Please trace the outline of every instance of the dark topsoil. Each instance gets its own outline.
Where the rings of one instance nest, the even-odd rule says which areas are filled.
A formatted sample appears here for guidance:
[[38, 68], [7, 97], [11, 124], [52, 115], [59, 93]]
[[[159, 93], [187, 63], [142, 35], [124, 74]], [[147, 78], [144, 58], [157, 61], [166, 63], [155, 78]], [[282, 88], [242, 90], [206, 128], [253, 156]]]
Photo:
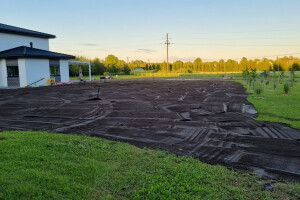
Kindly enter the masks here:
[[[185, 156], [192, 156], [209, 163], [216, 163], [240, 169], [250, 168], [266, 178], [285, 178], [300, 180], [300, 131], [293, 129], [282, 124], [267, 122], [261, 122], [253, 120], [256, 114], [254, 107], [246, 100], [247, 94], [241, 84], [235, 82], [210, 80], [203, 81], [199, 80], [160, 80], [154, 81], [146, 80], [138, 80], [134, 81], [112, 81], [104, 83], [83, 84], [47, 87], [7, 90], [0, 90], [0, 130], [44, 130], [63, 133], [73, 133], [103, 137], [105, 138], [124, 141], [141, 147], [145, 146], [151, 148], [168, 150], [177, 154]], [[101, 100], [96, 98], [99, 86]]]

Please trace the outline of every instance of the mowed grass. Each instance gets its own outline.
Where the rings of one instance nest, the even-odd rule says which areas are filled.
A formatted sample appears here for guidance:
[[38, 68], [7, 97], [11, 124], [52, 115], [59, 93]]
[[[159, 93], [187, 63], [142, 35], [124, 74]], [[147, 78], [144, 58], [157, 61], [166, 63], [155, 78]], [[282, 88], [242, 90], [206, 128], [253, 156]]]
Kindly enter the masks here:
[[[212, 72], [214, 73], [206, 72], [200, 73], [202, 72], [196, 73], [189, 73], [169, 72], [156, 72], [152, 73], [152, 71], [144, 71], [140, 72], [134, 72], [129, 75], [121, 74], [112, 74], [108, 74], [114, 78], [119, 80], [126, 79], [132, 79], [151, 78], [201, 78], [223, 78], [225, 74], [233, 76], [235, 78], [242, 78], [242, 74], [240, 72], [228, 73], [218, 73]], [[105, 75], [92, 75], [92, 78], [95, 78], [95, 80], [100, 80], [100, 77], [102, 77]], [[70, 80], [78, 80], [78, 77], [70, 76]], [[82, 77], [87, 80], [89, 80], [89, 76], [86, 76]]]
[[299, 81], [295, 83], [294, 87], [292, 87], [290, 92], [288, 95], [284, 95], [283, 84], [278, 84], [276, 89], [273, 89], [273, 84], [272, 79], [269, 84], [264, 86], [262, 95], [259, 98], [252, 89], [244, 81], [240, 81], [251, 95], [249, 95], [248, 100], [250, 102], [254, 105], [258, 112], [258, 116], [255, 120], [266, 121], [279, 122], [287, 124], [296, 129], [300, 129], [300, 85]]
[[84, 136], [57, 134], [38, 131], [32, 132], [31, 131], [0, 132], [0, 199], [185, 199], [287, 199], [300, 199], [300, 184], [295, 182], [279, 181], [272, 181], [275, 187], [273, 191], [263, 191], [265, 181], [261, 181], [258, 177], [251, 173], [235, 172], [224, 167], [205, 164], [195, 159], [182, 157], [164, 151], [143, 149], [124, 143]]

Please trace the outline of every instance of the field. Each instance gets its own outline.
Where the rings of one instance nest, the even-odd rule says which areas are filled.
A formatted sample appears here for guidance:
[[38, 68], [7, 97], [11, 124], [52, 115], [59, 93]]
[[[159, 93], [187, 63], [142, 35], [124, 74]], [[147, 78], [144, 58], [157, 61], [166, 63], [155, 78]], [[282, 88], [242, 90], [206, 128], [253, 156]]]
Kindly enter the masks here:
[[[127, 79], [131, 79], [150, 78], [168, 78], [172, 77], [181, 78], [223, 78], [225, 74], [223, 73], [190, 73], [186, 74], [184, 73], [168, 72], [160, 72], [146, 71], [142, 71], [140, 72], [131, 72], [130, 75], [120, 74], [106, 74], [110, 76], [111, 76], [115, 79], [120, 79], [118, 80]], [[229, 73], [235, 78], [242, 78], [242, 74], [238, 72], [234, 72], [236, 73]], [[98, 80], [104, 75], [91, 75], [97, 80]], [[79, 78], [74, 76], [70, 78], [72, 79], [70, 80], [76, 80]], [[84, 76], [85, 80], [90, 78], [88, 76]]]
[[283, 85], [285, 84], [278, 84], [278, 86], [275, 90], [272, 85], [272, 80], [269, 85], [265, 85], [262, 93], [260, 98], [255, 93], [252, 88], [243, 81], [238, 81], [243, 84], [246, 89], [247, 87], [247, 92], [251, 93], [247, 100], [254, 104], [259, 113], [257, 118], [254, 119], [262, 121], [268, 121], [279, 122], [287, 124], [295, 128], [300, 129], [300, 106], [299, 102], [300, 98], [300, 87], [299, 82], [294, 85], [295, 86], [290, 89], [290, 93], [287, 95], [284, 94]]
[[[220, 164], [230, 167], [254, 170], [262, 176], [270, 178], [280, 177], [300, 180], [300, 161], [298, 156], [300, 152], [299, 142], [300, 138], [300, 131], [281, 124], [255, 121], [256, 112], [253, 106], [246, 100], [247, 94], [241, 84], [232, 81], [202, 80], [142, 80], [128, 81], [124, 80], [101, 83], [69, 85], [44, 88], [33, 88], [13, 90], [2, 90], [0, 97], [1, 101], [0, 130], [43, 130], [62, 133], [74, 133], [94, 136], [123, 141], [142, 147], [167, 150], [176, 154], [195, 158], [210, 163]], [[96, 98], [97, 90], [100, 89], [100, 96], [101, 100]]]
[[[243, 78], [241, 72], [230, 72], [226, 73], [216, 72], [209, 72], [203, 73], [205, 72], [194, 73], [166, 72], [158, 71], [160, 72], [150, 71], [133, 71], [129, 74], [131, 75], [126, 75], [123, 73], [114, 74], [110, 73], [107, 73], [107, 75], [111, 76], [115, 79], [120, 79], [118, 80], [127, 79], [148, 78], [168, 78], [172, 77], [183, 78], [189, 78], [189, 79], [193, 78], [197, 79], [218, 78], [223, 78], [225, 74], [226, 75], [230, 75], [235, 79], [241, 80]], [[295, 71], [296, 77], [296, 79], [299, 83], [300, 79], [300, 71]], [[92, 74], [92, 77], [96, 79], [97, 80], [99, 80], [102, 75], [96, 75]], [[78, 76], [73, 76], [72, 75], [71, 80], [78, 80]], [[286, 80], [289, 77], [288, 72], [285, 72], [285, 76]], [[83, 77], [88, 80], [89, 79], [88, 75]], [[270, 74], [271, 78], [273, 75], [271, 72]], [[260, 73], [262, 72], [257, 72]]]
[[13, 132], [0, 132], [0, 199], [111, 199], [196, 199], [227, 200], [236, 199], [300, 199], [300, 184], [295, 182], [275, 181], [270, 182], [276, 187], [271, 191], [264, 191], [264, 185], [270, 181], [264, 181], [251, 173], [242, 173], [229, 170], [222, 166], [205, 164], [195, 159], [178, 156], [162, 151], [138, 148], [132, 145], [92, 137], [49, 133], [38, 131], [31, 132], [27, 131], [17, 131]]

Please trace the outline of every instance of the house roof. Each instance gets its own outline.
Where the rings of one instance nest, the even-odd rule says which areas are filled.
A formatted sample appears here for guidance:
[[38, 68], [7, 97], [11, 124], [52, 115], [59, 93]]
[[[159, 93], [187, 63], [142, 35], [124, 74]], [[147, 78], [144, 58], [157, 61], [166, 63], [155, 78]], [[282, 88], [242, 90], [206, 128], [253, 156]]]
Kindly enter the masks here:
[[18, 47], [0, 52], [0, 59], [21, 58], [35, 58], [54, 59], [64, 59], [66, 60], [75, 59], [75, 56], [64, 54], [53, 52], [45, 50], [38, 49], [24, 46], [19, 46], [21, 47]]
[[12, 26], [0, 23], [0, 33], [7, 33], [21, 35], [34, 37], [50, 39], [52, 38], [56, 38], [56, 36], [54, 35], [49, 34], [36, 31], [26, 29]]

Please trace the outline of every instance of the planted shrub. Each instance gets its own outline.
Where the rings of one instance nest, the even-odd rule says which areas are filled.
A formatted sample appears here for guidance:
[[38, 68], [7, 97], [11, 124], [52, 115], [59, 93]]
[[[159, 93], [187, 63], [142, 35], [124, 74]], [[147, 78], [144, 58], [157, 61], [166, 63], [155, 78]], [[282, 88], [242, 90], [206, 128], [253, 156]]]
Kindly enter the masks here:
[[265, 79], [261, 78], [260, 79], [261, 84], [265, 81], [263, 80]]
[[277, 87], [277, 82], [276, 78], [273, 82], [273, 89], [275, 90]]
[[256, 69], [251, 69], [251, 78], [253, 82], [253, 91], [255, 88], [255, 83], [257, 76], [257, 74]]
[[284, 80], [284, 71], [281, 71], [279, 76], [280, 80], [280, 84], [282, 84]]
[[268, 72], [265, 70], [259, 75], [265, 79], [267, 79], [269, 76], [269, 72]]
[[246, 69], [242, 71], [242, 76], [245, 80], [247, 84], [249, 83], [249, 79], [250, 73], [248, 69], [248, 67], [246, 67]]
[[257, 96], [261, 96], [263, 92], [263, 89], [261, 85], [259, 83], [259, 85], [255, 90], [255, 92]]
[[285, 83], [283, 87], [284, 93], [285, 94], [289, 94], [290, 88], [290, 87], [289, 83]]
[[295, 79], [295, 68], [292, 67], [290, 70], [290, 77], [291, 87], [295, 86], [294, 85]]

